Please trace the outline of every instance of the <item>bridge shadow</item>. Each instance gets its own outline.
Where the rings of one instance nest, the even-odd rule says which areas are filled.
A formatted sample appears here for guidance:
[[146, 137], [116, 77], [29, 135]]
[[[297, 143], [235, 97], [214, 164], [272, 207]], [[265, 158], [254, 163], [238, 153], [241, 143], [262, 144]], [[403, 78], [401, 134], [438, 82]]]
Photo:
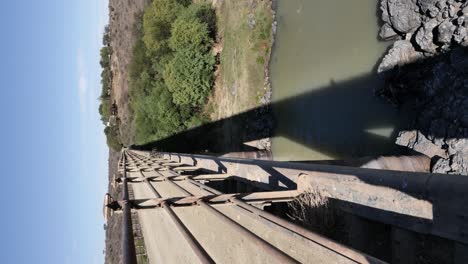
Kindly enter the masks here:
[[[421, 102], [420, 98], [425, 91], [421, 90], [421, 79], [436, 74], [431, 71], [434, 64], [454, 59], [450, 53], [418, 61], [380, 75], [393, 83], [407, 83], [405, 89], [383, 88], [384, 93], [394, 92], [386, 96], [395, 98], [395, 102], [402, 107], [398, 107], [386, 100], [375, 96], [375, 88], [382, 84], [382, 79], [370, 73], [340, 82], [330, 81], [329, 85], [289, 98], [275, 102], [223, 119], [205, 124], [148, 144], [133, 148], [146, 150], [155, 149], [162, 151], [186, 153], [211, 153], [222, 154], [232, 152], [258, 150], [253, 146], [248, 146], [244, 143], [271, 137], [282, 137], [325, 155], [339, 159], [343, 158], [379, 155], [399, 154], [405, 151], [394, 144], [398, 131], [417, 129], [428, 137], [462, 138], [466, 136], [455, 131], [448, 132], [444, 129], [436, 130], [414, 122], [422, 107], [427, 107], [427, 102]], [[456, 49], [462, 58], [467, 53], [467, 49]], [[446, 69], [450, 71], [454, 67]]]
[[[256, 150], [256, 148], [248, 146], [244, 143], [274, 136], [283, 137], [329, 156], [338, 157], [344, 157], [372, 155], [384, 152], [394, 152], [393, 142], [395, 135], [391, 132], [401, 125], [401, 120], [397, 110], [392, 106], [374, 97], [374, 85], [379, 81], [375, 75], [367, 74], [344, 82], [332, 82], [327, 86], [299, 95], [263, 106], [217, 121], [206, 124], [142, 146], [135, 146], [136, 149], [156, 149], [169, 152], [202, 153], [208, 152], [221, 154], [231, 152]], [[390, 129], [390, 137], [382, 136], [371, 131], [381, 129]], [[276, 126], [278, 120], [287, 121], [287, 125]]]

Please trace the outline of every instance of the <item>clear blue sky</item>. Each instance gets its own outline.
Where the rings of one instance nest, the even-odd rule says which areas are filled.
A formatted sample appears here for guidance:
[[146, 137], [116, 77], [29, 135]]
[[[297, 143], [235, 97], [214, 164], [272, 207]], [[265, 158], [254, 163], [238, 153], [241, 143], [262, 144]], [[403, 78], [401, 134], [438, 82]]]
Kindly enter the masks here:
[[98, 52], [100, 47], [103, 28], [107, 21], [107, 0], [28, 0], [24, 1], [2, 1], [0, 24], [2, 37], [0, 43], [0, 68], [2, 125], [0, 130], [3, 148], [1, 153], [2, 175], [1, 197], [3, 204], [0, 220], [1, 235], [0, 240], [1, 263], [91, 264], [103, 262], [104, 236], [102, 210], [102, 200], [107, 188], [107, 150], [98, 114], [99, 79], [100, 73]]

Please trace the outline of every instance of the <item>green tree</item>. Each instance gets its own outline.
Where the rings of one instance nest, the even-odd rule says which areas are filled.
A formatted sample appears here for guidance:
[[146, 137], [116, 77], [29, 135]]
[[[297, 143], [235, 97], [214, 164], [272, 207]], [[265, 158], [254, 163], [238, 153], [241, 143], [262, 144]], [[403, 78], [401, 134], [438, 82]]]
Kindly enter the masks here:
[[143, 30], [144, 34], [143, 39], [147, 49], [151, 56], [160, 56], [167, 52], [168, 46], [168, 39], [170, 38], [171, 28], [172, 24], [183, 9], [185, 8], [183, 4], [176, 0], [154, 0], [147, 8], [143, 16]]
[[174, 22], [172, 26], [172, 35], [170, 39], [169, 44], [170, 48], [175, 51], [185, 49], [201, 51], [207, 51], [211, 47], [213, 42], [209, 35], [208, 27], [206, 23], [201, 22], [198, 18], [194, 17], [187, 19], [186, 20], [184, 15]]
[[104, 130], [107, 140], [107, 143], [108, 147], [115, 151], [120, 151], [123, 145], [121, 143], [119, 139], [119, 134], [117, 128], [107, 127]]
[[210, 53], [205, 53], [195, 50], [184, 49], [177, 51], [172, 60], [167, 65], [164, 74], [164, 79], [170, 92], [173, 94], [173, 102], [178, 105], [189, 105], [195, 107], [197, 107], [204, 103], [211, 89], [213, 82], [213, 68], [215, 63], [214, 56]]

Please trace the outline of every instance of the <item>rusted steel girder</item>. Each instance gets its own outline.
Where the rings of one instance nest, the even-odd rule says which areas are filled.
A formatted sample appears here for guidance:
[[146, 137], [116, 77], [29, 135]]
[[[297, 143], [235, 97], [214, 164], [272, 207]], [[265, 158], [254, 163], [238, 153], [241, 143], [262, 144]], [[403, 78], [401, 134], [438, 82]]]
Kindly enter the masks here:
[[311, 189], [318, 189], [322, 195], [338, 201], [340, 208], [355, 215], [387, 224], [425, 234], [430, 234], [468, 244], [468, 197], [465, 192], [468, 188], [468, 176], [382, 170], [315, 164], [224, 158], [189, 154], [167, 153], [159, 153], [164, 157], [178, 163], [182, 163], [245, 178], [254, 182], [259, 182], [272, 189], [297, 189], [302, 192]]
[[131, 216], [131, 208], [129, 200], [128, 185], [126, 175], [126, 168], [125, 161], [126, 157], [123, 151], [121, 158], [123, 162], [123, 175], [122, 182], [123, 186], [122, 199], [123, 223], [122, 228], [122, 248], [123, 264], [137, 264], [135, 246], [133, 232], [133, 228]]
[[[254, 217], [273, 229], [296, 238], [300, 238], [311, 243], [315, 243], [318, 247], [315, 249], [324, 252], [329, 252], [349, 261], [359, 263], [385, 263], [377, 259], [336, 243], [318, 235], [303, 229], [297, 226], [254, 207], [249, 205], [237, 198], [231, 197], [230, 201], [236, 205], [231, 208], [250, 217]], [[261, 241], [267, 242], [243, 226], [225, 215], [212, 206], [210, 206], [202, 201], [199, 204], [203, 207], [222, 219], [226, 218], [227, 224], [233, 224], [238, 227], [231, 226], [241, 232], [247, 237], [250, 235], [243, 233], [246, 231]], [[189, 199], [194, 196], [188, 191], [178, 184], [171, 179], [177, 178], [178, 173], [173, 170], [174, 166], [166, 172], [172, 174], [168, 176], [163, 174], [157, 169], [153, 170], [155, 174], [161, 177], [166, 177], [168, 182], [182, 192], [187, 195]], [[189, 178], [187, 180], [198, 187], [211, 193], [219, 195], [219, 197], [224, 196], [220, 192], [196, 181]], [[151, 160], [139, 157], [138, 159], [144, 163], [144, 160]], [[289, 257], [287, 254], [273, 247], [277, 250]], [[161, 163], [167, 163], [164, 160], [160, 160]], [[142, 173], [148, 173], [148, 171], [143, 171]], [[237, 229], [240, 228], [245, 231]], [[275, 192], [279, 193], [283, 192]]]
[[[185, 206], [190, 206], [202, 201], [212, 204], [221, 204], [230, 202], [234, 198], [238, 198], [249, 204], [261, 204], [277, 202], [284, 202], [291, 201], [300, 194], [296, 191], [281, 191], [279, 192], [268, 192], [246, 193], [237, 193], [213, 195], [195, 196], [174, 197], [166, 198], [138, 199], [130, 201], [134, 209], [149, 209], [159, 207], [162, 205]], [[122, 201], [115, 201], [107, 206], [110, 206], [116, 204], [121, 208]]]
[[[208, 264], [215, 263], [209, 255], [193, 236], [188, 229], [182, 222], [174, 212], [170, 206], [163, 203], [161, 205], [174, 223], [176, 227], [197, 256], [201, 263]], [[161, 198], [161, 196], [150, 182], [146, 178], [144, 174], [140, 171], [141, 177], [145, 178], [145, 182], [156, 198]]]
[[[386, 263], [373, 257], [334, 242], [322, 236], [309, 231], [301, 227], [287, 221], [248, 204], [239, 199], [234, 197], [230, 201], [247, 211], [253, 212], [259, 219], [264, 220], [267, 224], [274, 223], [285, 228], [279, 229], [278, 230], [289, 235], [299, 235], [334, 252], [358, 263]], [[204, 187], [210, 188], [211, 192], [219, 194], [220, 192], [212, 188], [205, 186], [197, 182], [192, 181], [193, 184], [201, 188]], [[247, 214], [245, 215], [249, 216], [251, 215]]]
[[[262, 249], [266, 251], [270, 255], [274, 256], [283, 263], [300, 263], [290, 256], [286, 254], [258, 236], [238, 223], [234, 221], [216, 209], [202, 201], [197, 203], [203, 208], [215, 215], [223, 222], [239, 232], [249, 239]], [[169, 180], [169, 182], [175, 187], [188, 196], [192, 196], [194, 195], [176, 183]], [[160, 175], [164, 177], [163, 173]]]

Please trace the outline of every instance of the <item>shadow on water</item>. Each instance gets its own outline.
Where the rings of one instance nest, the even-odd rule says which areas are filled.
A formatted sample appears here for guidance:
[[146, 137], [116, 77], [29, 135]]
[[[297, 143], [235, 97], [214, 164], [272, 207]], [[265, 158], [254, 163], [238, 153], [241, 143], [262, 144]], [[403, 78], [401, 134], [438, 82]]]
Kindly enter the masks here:
[[[374, 83], [376, 77], [370, 74], [346, 81], [336, 83], [331, 81], [329, 86], [251, 110], [237, 115], [188, 130], [164, 139], [139, 147], [143, 149], [150, 149], [154, 148], [165, 151], [197, 153], [203, 152], [222, 153], [256, 150], [243, 143], [268, 137], [279, 136], [287, 138], [307, 147], [333, 157], [348, 157], [358, 155], [364, 156], [366, 155], [383, 154], [382, 151], [395, 151], [388, 146], [393, 146], [394, 135], [388, 137], [371, 132], [380, 129], [392, 129], [401, 125], [396, 114], [387, 111], [388, 107], [373, 98], [373, 88], [370, 84]], [[276, 115], [283, 115], [290, 119], [292, 124], [303, 124], [299, 127], [292, 127], [285, 129], [275, 129], [275, 123]], [[273, 108], [275, 115], [271, 115]]]
[[[280, 136], [329, 156], [340, 158], [392, 154], [396, 154], [397, 148], [394, 143], [397, 132], [403, 129], [418, 129], [427, 136], [451, 138], [461, 138], [463, 135], [447, 134], [444, 129], [427, 131], [425, 126], [420, 126], [414, 123], [414, 118], [420, 109], [411, 106], [388, 112], [389, 105], [384, 104], [375, 98], [373, 85], [376, 81], [376, 76], [371, 73], [342, 82], [331, 82], [328, 86], [251, 110], [228, 118], [206, 124], [202, 126], [187, 130], [164, 139], [142, 146], [135, 147], [141, 149], [154, 149], [172, 152], [201, 153], [210, 152], [219, 154], [240, 151], [249, 151], [257, 149], [248, 146], [244, 143], [274, 136]], [[408, 91], [402, 98], [421, 98], [421, 82], [421, 78], [433, 78], [432, 68], [435, 63], [444, 63], [448, 60], [454, 60], [454, 55], [446, 54], [419, 61], [394, 70], [394, 72], [382, 74], [391, 80], [396, 74], [403, 75], [399, 79], [409, 86], [401, 91]], [[275, 128], [275, 120], [280, 114], [283, 119], [288, 119], [296, 126]], [[412, 104], [417, 105], [411, 100], [406, 100]]]

